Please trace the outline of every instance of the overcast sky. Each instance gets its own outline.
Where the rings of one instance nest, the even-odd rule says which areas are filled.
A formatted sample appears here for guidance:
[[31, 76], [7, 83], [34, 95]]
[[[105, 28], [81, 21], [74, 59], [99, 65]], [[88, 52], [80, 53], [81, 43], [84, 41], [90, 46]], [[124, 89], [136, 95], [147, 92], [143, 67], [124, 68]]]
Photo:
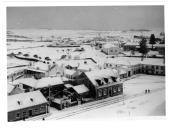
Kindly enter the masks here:
[[19, 29], [24, 28], [42, 28], [59, 29], [84, 30], [82, 29], [89, 30], [115, 30], [138, 29], [164, 29], [164, 7], [162, 6], [106, 6], [85, 6], [82, 7], [78, 6], [76, 7], [7, 7], [7, 28], [15, 28]]

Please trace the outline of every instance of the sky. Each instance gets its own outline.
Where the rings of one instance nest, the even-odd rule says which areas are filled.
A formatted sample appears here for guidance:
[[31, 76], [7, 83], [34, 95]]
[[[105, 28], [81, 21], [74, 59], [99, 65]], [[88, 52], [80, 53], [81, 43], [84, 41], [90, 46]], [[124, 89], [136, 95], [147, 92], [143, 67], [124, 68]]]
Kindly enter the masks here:
[[164, 6], [75, 6], [59, 6], [53, 7], [55, 6], [51, 7], [7, 7], [7, 28], [23, 29], [46, 28], [50, 29], [67, 30], [117, 30], [140, 29], [151, 29], [155, 30], [158, 29], [163, 30], [164, 28]]

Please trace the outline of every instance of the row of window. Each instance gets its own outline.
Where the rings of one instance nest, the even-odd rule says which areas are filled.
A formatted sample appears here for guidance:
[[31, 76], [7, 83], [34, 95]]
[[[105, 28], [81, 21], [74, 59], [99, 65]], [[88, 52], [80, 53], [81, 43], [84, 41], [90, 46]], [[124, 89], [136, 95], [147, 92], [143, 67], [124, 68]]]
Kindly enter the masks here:
[[[98, 97], [104, 96], [108, 95], [108, 88], [103, 88], [105, 89], [99, 89], [98, 92]], [[120, 87], [117, 87], [113, 88], [115, 87], [109, 88], [109, 92], [110, 91], [114, 94], [118, 92], [121, 92], [122, 90], [123, 89], [119, 86]]]
[[37, 114], [46, 112], [46, 106], [45, 105], [41, 105], [40, 108], [28, 109], [27, 110], [22, 112], [21, 114], [21, 112], [17, 112], [16, 115], [17, 120], [18, 119], [22, 117], [29, 117]]
[[149, 69], [154, 69], [161, 70], [165, 70], [165, 67], [163, 66], [152, 66], [154, 65], [150, 66], [152, 65], [146, 65], [148, 66], [144, 66], [144, 68]]

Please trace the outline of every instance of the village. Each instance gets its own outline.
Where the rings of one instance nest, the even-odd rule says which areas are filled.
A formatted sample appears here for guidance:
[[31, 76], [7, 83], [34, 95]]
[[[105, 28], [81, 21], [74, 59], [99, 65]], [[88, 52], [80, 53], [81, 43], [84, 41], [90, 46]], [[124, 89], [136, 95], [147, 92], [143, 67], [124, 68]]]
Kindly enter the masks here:
[[[144, 30], [107, 31], [99, 31], [87, 30], [81, 31], [65, 30], [35, 29], [23, 30], [12, 29], [7, 31], [7, 78], [8, 82], [7, 86], [8, 104], [8, 121], [31, 120], [43, 120], [63, 118], [81, 113], [85, 111], [90, 111], [107, 106], [127, 101], [137, 97], [153, 95], [160, 93], [165, 94], [165, 33], [160, 31]], [[165, 102], [165, 96], [162, 95], [160, 99], [155, 102], [158, 105]], [[132, 81], [135, 81], [135, 86], [132, 86]], [[156, 79], [158, 83], [153, 83]]]

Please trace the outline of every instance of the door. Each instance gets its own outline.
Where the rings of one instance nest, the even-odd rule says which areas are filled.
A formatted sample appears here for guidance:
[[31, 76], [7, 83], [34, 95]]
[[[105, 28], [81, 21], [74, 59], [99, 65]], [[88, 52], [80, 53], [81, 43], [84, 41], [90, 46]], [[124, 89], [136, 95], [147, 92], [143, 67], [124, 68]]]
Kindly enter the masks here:
[[109, 88], [109, 96], [112, 96], [112, 88]]
[[32, 115], [32, 110], [29, 110], [28, 113], [29, 117], [33, 116]]
[[128, 77], [132, 76], [131, 75], [131, 72], [129, 70], [128, 72]]

